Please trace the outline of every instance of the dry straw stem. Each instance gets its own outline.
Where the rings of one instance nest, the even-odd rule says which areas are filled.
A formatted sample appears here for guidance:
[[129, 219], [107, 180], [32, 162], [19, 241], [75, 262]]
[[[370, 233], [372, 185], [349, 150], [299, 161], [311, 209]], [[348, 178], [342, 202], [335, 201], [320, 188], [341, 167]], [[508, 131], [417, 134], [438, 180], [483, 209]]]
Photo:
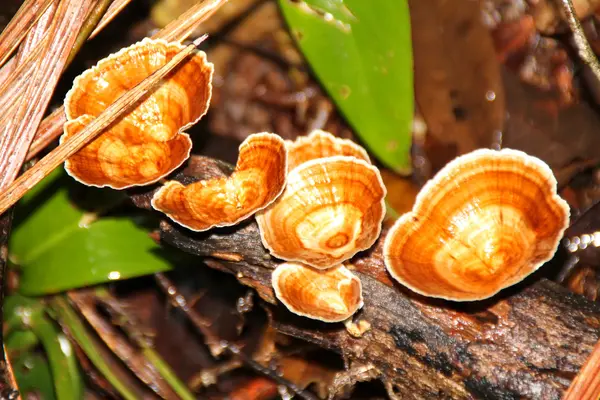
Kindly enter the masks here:
[[45, 45], [42, 53], [43, 57], [37, 61], [34, 71], [27, 83], [27, 88], [16, 100], [16, 107], [5, 125], [0, 140], [0, 148], [2, 152], [0, 156], [0, 188], [6, 188], [16, 177], [24, 160], [31, 142], [38, 128], [63, 69], [65, 63], [86, 15], [92, 4], [92, 0], [84, 2], [76, 0], [63, 0], [59, 4], [50, 27], [45, 33], [50, 38]]
[[79, 50], [91, 35], [100, 20], [107, 11], [113, 0], [98, 0], [97, 4], [90, 10], [76, 38], [75, 42], [63, 69], [66, 69], [71, 63], [77, 54]]
[[[193, 32], [195, 28], [213, 15], [227, 0], [206, 0], [193, 6], [176, 20], [172, 22], [153, 36], [154, 39], [163, 39], [169, 41], [183, 41]], [[62, 127], [66, 121], [64, 107], [60, 107], [43, 121], [39, 129], [27, 155], [26, 161], [30, 160], [60, 135], [62, 134]], [[107, 24], [103, 22], [110, 17], [111, 12], [121, 3], [125, 3], [125, 0], [115, 0], [99, 24], [97, 31]], [[97, 32], [95, 30], [91, 37]]]
[[[18, 54], [9, 60], [9, 62], [0, 69], [0, 110], [4, 109], [4, 102], [12, 102], [24, 88], [24, 83], [29, 79], [31, 71], [42, 50], [46, 45], [49, 37], [45, 35], [45, 31], [49, 26], [44, 27], [38, 22], [37, 26], [33, 28], [39, 31], [38, 35], [34, 34], [30, 31], [25, 42], [20, 46]], [[116, 16], [131, 0], [100, 0], [87, 16], [77, 37], [76, 42], [69, 54], [69, 58], [63, 69], [70, 63], [87, 38], [92, 38]], [[46, 18], [50, 23], [54, 14], [53, 8], [57, 3], [55, 2], [46, 12], [42, 18]], [[33, 37], [34, 41], [28, 41], [29, 37]], [[96, 28], [89, 34], [96, 24]], [[98, 19], [101, 17], [103, 18], [98, 23]]]
[[[93, 38], [109, 23], [123, 10], [132, 0], [109, 0], [110, 5], [102, 17], [89, 37], [89, 40]], [[103, 2], [106, 0], [102, 0]]]
[[32, 75], [39, 61], [42, 57], [42, 50], [47, 48], [47, 44], [51, 38], [49, 35], [45, 35], [46, 31], [51, 28], [53, 19], [58, 7], [58, 2], [55, 1], [48, 7], [27, 34], [25, 38], [21, 43], [17, 52], [2, 69], [2, 78], [0, 81], [0, 112], [1, 118], [7, 119], [12, 117], [12, 107], [18, 104], [28, 87], [28, 82]]
[[0, 214], [16, 203], [23, 195], [63, 162], [100, 134], [103, 130], [120, 117], [143, 97], [168, 74], [189, 56], [206, 37], [205, 34], [178, 53], [174, 58], [135, 87], [120, 97], [78, 134], [72, 137], [55, 149], [22, 175], [5, 191], [0, 196]]
[[584, 365], [580, 370], [578, 374], [572, 382], [563, 399], [564, 400], [596, 400], [600, 398], [600, 342], [598, 342]]
[[22, 5], [6, 27], [0, 34], [0, 66], [2, 66], [9, 58], [13, 52], [18, 46], [31, 28], [42, 15], [47, 8], [51, 4], [52, 0], [26, 0]]
[[559, 0], [562, 4], [569, 26], [573, 34], [574, 43], [583, 62], [588, 65], [595, 76], [597, 81], [600, 82], [600, 64], [597, 59], [586, 38], [585, 34], [577, 17], [573, 4], [571, 0]]

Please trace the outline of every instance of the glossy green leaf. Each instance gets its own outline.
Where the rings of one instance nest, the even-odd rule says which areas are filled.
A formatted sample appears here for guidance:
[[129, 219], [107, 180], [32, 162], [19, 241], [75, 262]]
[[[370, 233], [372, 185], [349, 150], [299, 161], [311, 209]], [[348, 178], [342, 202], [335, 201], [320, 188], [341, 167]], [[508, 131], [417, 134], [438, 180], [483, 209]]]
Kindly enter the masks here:
[[301, 1], [279, 0], [282, 12], [294, 37], [316, 75], [370, 152], [388, 167], [400, 173], [410, 173], [411, 126], [413, 114], [413, 88], [411, 36], [408, 4], [406, 0], [373, 2], [362, 0], [309, 0]]
[[12, 365], [19, 390], [23, 399], [32, 398], [36, 398], [42, 400], [52, 400], [56, 399], [49, 365], [42, 355], [38, 354], [26, 353], [12, 361]]
[[21, 330], [11, 332], [6, 336], [5, 341], [5, 345], [8, 352], [11, 353], [11, 358], [13, 353], [22, 353], [30, 350], [34, 348], [39, 344], [39, 340], [35, 334], [31, 331], [19, 331]]
[[[86, 222], [87, 214], [73, 204], [72, 198], [89, 198], [89, 192], [73, 194], [73, 190], [81, 190], [82, 186], [75, 183], [62, 173], [55, 173], [44, 180], [20, 202], [16, 211], [16, 225], [9, 244], [11, 261], [21, 267], [20, 292], [27, 295], [43, 295], [114, 280], [130, 278], [170, 269], [170, 263], [160, 255], [160, 247], [149, 237], [147, 231], [133, 222], [131, 218], [101, 218], [90, 223]], [[95, 199], [101, 199], [103, 204], [114, 201], [113, 191], [108, 192], [90, 188]]]

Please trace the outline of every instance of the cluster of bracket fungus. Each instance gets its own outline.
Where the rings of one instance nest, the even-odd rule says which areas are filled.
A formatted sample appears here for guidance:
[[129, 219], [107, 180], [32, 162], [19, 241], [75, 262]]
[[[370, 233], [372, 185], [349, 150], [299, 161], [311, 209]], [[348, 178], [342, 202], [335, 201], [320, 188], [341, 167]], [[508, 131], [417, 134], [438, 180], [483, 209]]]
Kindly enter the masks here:
[[[194, 124], [207, 112], [211, 97], [213, 65], [207, 61], [205, 53], [198, 50], [172, 73], [168, 75], [154, 91], [133, 107], [129, 113], [106, 130], [97, 138], [65, 162], [65, 169], [75, 179], [87, 185], [120, 189], [154, 183], [180, 166], [189, 156], [192, 144], [188, 135], [182, 131]], [[179, 43], [172, 43], [161, 40], [146, 39], [107, 57], [75, 79], [73, 86], [65, 98], [65, 108], [67, 120], [61, 142], [76, 134], [123, 94], [134, 87], [165, 64], [185, 47]]]
[[305, 137], [298, 138], [295, 142], [287, 141], [289, 171], [286, 186], [281, 196], [269, 206], [256, 215], [263, 244], [275, 257], [291, 262], [282, 263], [273, 273], [272, 280], [277, 297], [294, 313], [327, 322], [337, 322], [350, 318], [362, 305], [362, 295], [360, 281], [342, 264], [360, 251], [370, 248], [379, 237], [385, 212], [384, 198], [386, 191], [378, 169], [371, 165], [366, 151], [351, 141], [337, 138], [323, 131], [316, 131]]
[[[256, 214], [262, 242], [272, 255], [285, 261], [271, 274], [274, 291], [283, 304], [294, 313], [327, 322], [347, 321], [363, 304], [361, 282], [344, 264], [358, 252], [370, 248], [379, 237], [384, 216], [386, 190], [378, 169], [372, 165], [366, 150], [351, 141], [337, 138], [326, 132], [315, 131], [292, 142], [270, 133], [251, 134], [240, 146], [237, 167], [230, 177], [199, 181], [186, 186], [176, 181], [168, 182], [154, 194], [151, 205], [179, 224], [195, 231], [233, 225]], [[398, 282], [423, 295], [458, 301], [471, 301], [487, 298], [525, 278], [553, 256], [569, 220], [569, 207], [556, 193], [556, 181], [549, 167], [540, 160], [518, 151], [479, 150], [457, 158], [440, 171], [420, 192], [412, 211], [403, 215], [389, 232], [384, 245], [384, 257], [387, 270]], [[65, 162], [66, 171], [83, 184], [120, 189], [157, 182], [181, 165], [189, 156], [192, 141], [183, 131], [206, 114], [211, 96], [213, 67], [203, 52], [197, 51], [126, 115], [107, 129], [97, 138]], [[67, 120], [62, 140], [76, 134], [118, 98], [165, 64], [183, 48], [182, 44], [146, 39], [106, 58], [77, 78], [65, 101]]]
[[400, 218], [389, 232], [384, 245], [385, 263], [390, 274], [403, 285], [422, 295], [457, 301], [470, 301], [488, 298], [505, 288], [520, 282], [552, 257], [569, 222], [569, 206], [556, 192], [556, 181], [550, 169], [543, 161], [519, 151], [507, 149], [499, 151], [481, 149], [460, 157], [451, 162], [426, 184], [417, 197], [413, 210]]

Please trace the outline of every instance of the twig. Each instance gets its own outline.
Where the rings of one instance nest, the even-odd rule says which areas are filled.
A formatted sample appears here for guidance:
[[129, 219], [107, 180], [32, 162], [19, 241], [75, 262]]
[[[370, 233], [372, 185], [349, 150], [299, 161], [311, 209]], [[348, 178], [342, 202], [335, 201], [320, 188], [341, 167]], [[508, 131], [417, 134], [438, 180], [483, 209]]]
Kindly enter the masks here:
[[71, 63], [83, 45], [88, 39], [94, 29], [107, 11], [113, 0], [99, 0], [89, 13], [79, 32], [68, 58], [63, 69], [66, 69]]
[[[156, 353], [151, 344], [138, 329], [140, 325], [135, 320], [135, 316], [126, 313], [117, 301], [103, 288], [95, 289], [84, 289], [76, 291], [70, 291], [66, 294], [82, 315], [93, 328], [104, 342], [135, 374], [141, 380], [160, 396], [165, 399], [176, 398], [187, 400], [193, 400], [194, 396], [185, 385], [173, 372], [163, 359]], [[97, 309], [98, 301], [110, 308], [111, 319], [116, 319], [116, 323], [108, 321], [99, 314]], [[121, 327], [126, 336], [120, 333], [117, 327]], [[121, 321], [128, 321], [123, 325]]]
[[192, 33], [197, 26], [212, 16], [221, 6], [225, 4], [228, 0], [206, 0], [201, 3], [194, 6], [189, 9], [178, 18], [152, 37], [158, 39], [163, 39], [169, 41], [176, 40], [180, 41], [192, 34]]
[[[183, 41], [189, 36], [198, 25], [205, 21], [217, 11], [228, 0], [206, 0], [195, 5], [189, 9], [176, 20], [172, 22], [152, 37], [156, 39], [160, 38], [169, 41]], [[64, 107], [61, 107], [50, 116], [45, 119], [40, 126], [28, 153], [26, 160], [30, 160], [62, 133], [62, 127], [66, 120], [64, 113]], [[104, 21], [115, 16], [110, 13], [119, 6], [124, 7], [128, 0], [115, 0], [115, 3], [111, 6], [95, 31], [93, 32], [91, 38], [95, 35], [100, 28], [106, 25]]]
[[[221, 348], [237, 358], [247, 366], [253, 370], [270, 378], [279, 384], [284, 386], [300, 397], [306, 400], [317, 400], [317, 397], [307, 391], [303, 390], [293, 383], [282, 377], [274, 371], [262, 365], [243, 353], [238, 346], [225, 340], [220, 340], [219, 343]], [[185, 297], [178, 291], [176, 286], [172, 283], [166, 275], [162, 273], [156, 273], [155, 278], [160, 287], [167, 295], [171, 299], [172, 303], [181, 309], [194, 325], [203, 335], [211, 340], [215, 340], [215, 337], [208, 328], [209, 323], [202, 317], [195, 312], [189, 305]]]
[[133, 0], [114, 0], [106, 12], [91, 34], [89, 38], [94, 38], [100, 31], [104, 29], [104, 27], [114, 19], [118, 13], [129, 4]]
[[578, 19], [573, 5], [572, 0], [560, 0], [567, 18], [567, 21], [572, 32], [575, 45], [582, 61], [588, 65], [595, 76], [597, 81], [600, 82], [600, 64], [597, 59], [586, 38], [584, 32]]
[[30, 161], [32, 159], [56, 139], [56, 132], [61, 133], [66, 119], [64, 109], [63, 107], [59, 107], [43, 120], [38, 129], [36, 136], [29, 149], [26, 157], [26, 161]]
[[188, 57], [206, 37], [205, 35], [183, 49], [166, 64], [132, 89], [120, 97], [81, 131], [48, 154], [33, 167], [27, 171], [11, 184], [0, 196], [0, 214], [4, 213], [7, 209], [16, 203], [25, 193], [39, 182], [53, 170], [68, 158], [74, 154], [96, 137], [101, 134], [103, 130], [115, 121], [144, 96], [168, 74]]
[[195, 374], [189, 379], [188, 384], [192, 390], [199, 391], [203, 387], [207, 387], [216, 384], [219, 376], [239, 368], [244, 364], [238, 359], [231, 359], [209, 368], [203, 369]]

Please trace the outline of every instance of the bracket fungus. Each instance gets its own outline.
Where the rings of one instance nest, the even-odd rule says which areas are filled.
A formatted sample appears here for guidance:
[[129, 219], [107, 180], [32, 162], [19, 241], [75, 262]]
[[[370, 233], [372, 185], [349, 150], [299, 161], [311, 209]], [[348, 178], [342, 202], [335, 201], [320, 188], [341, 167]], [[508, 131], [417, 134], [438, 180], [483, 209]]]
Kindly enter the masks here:
[[319, 269], [330, 268], [350, 258], [360, 251], [365, 250], [372, 246], [381, 232], [381, 224], [385, 214], [384, 198], [386, 190], [378, 169], [363, 160], [346, 156], [335, 156], [308, 161], [293, 169], [288, 175], [286, 188], [278, 200], [256, 215], [263, 244], [274, 256], [289, 261], [301, 262]]
[[[182, 164], [188, 158], [192, 143], [184, 130], [198, 121], [208, 110], [212, 89], [213, 65], [207, 61], [205, 52], [197, 51], [170, 74], [148, 95], [131, 109], [128, 113], [75, 155], [65, 162], [65, 169], [73, 178], [87, 185], [120, 189], [153, 183], [167, 175]], [[105, 58], [76, 78], [72, 88], [67, 94], [65, 100], [65, 110], [68, 121], [61, 141], [80, 130], [126, 92], [134, 87], [173, 58], [184, 46], [179, 43], [173, 43], [160, 40], [145, 39]]]
[[175, 222], [194, 231], [204, 231], [214, 227], [232, 226], [273, 202], [283, 191], [286, 179], [287, 153], [283, 139], [276, 135], [268, 133], [251, 134], [240, 146], [238, 161], [234, 173], [229, 177], [198, 181], [186, 186], [176, 181], [169, 181], [153, 195], [152, 205], [155, 209], [164, 213]]
[[306, 317], [327, 322], [339, 322], [347, 319], [363, 306], [362, 288], [360, 280], [349, 270], [342, 265], [325, 270], [319, 270], [297, 263], [287, 262], [279, 265], [272, 274], [272, 284], [277, 298], [293, 313]]
[[413, 210], [403, 215], [388, 233], [384, 246], [384, 257], [387, 270], [398, 282], [422, 295], [458, 301], [470, 301], [488, 298], [503, 289], [519, 282], [552, 258], [569, 221], [569, 206], [556, 192], [556, 181], [550, 169], [543, 161], [519, 151], [506, 149], [500, 151], [481, 149], [457, 158], [451, 162], [426, 184], [417, 197]]
[[288, 151], [288, 171], [292, 170], [303, 163], [313, 159], [324, 158], [338, 155], [341, 156], [351, 156], [365, 161], [371, 163], [368, 155], [365, 149], [352, 141], [348, 139], [344, 139], [336, 137], [328, 132], [320, 130], [314, 130], [308, 135], [299, 137], [294, 141], [287, 140], [286, 144]]

